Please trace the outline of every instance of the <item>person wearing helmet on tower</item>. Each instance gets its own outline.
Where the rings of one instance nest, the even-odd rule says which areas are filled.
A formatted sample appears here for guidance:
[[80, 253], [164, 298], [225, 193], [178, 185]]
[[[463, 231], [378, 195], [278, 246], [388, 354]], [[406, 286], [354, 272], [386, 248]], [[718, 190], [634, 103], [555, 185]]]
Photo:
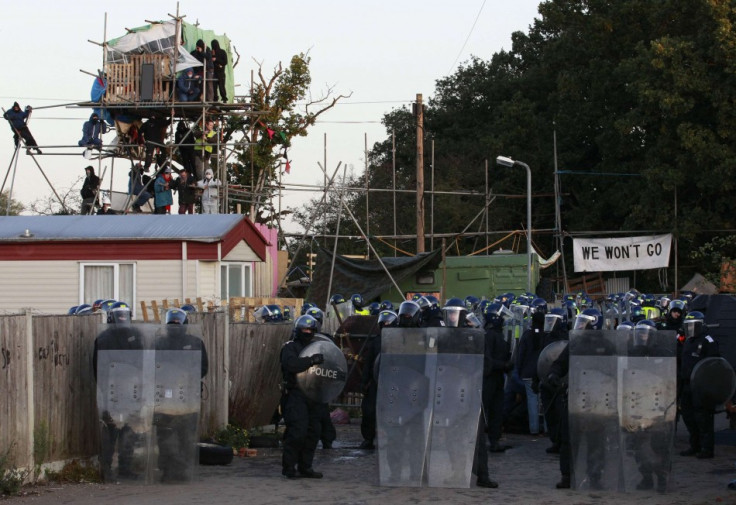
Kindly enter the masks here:
[[485, 413], [491, 452], [503, 452], [510, 447], [499, 443], [502, 435], [504, 388], [505, 375], [513, 369], [513, 363], [511, 359], [511, 341], [503, 331], [504, 319], [503, 314], [509, 311], [501, 303], [495, 302], [486, 307], [485, 315], [485, 342], [482, 395], [482, 401]]
[[377, 334], [371, 334], [366, 342], [363, 357], [363, 364], [361, 384], [363, 395], [361, 406], [362, 413], [361, 422], [361, 433], [363, 440], [358, 448], [371, 451], [375, 448], [374, 443], [376, 436], [376, 405], [378, 380], [376, 363], [381, 351], [381, 333], [384, 328], [398, 326], [398, 315], [391, 311], [386, 310], [379, 313], [377, 323], [378, 330]]
[[[137, 477], [133, 467], [136, 435], [127, 423], [118, 421], [123, 417], [110, 409], [103, 412], [100, 420], [102, 428], [100, 461], [104, 479], [112, 478], [112, 465], [116, 448], [118, 453], [118, 478], [132, 479]], [[140, 372], [139, 380], [142, 376], [143, 356], [142, 352], [144, 345], [141, 333], [136, 328], [131, 326], [131, 309], [123, 302], [115, 302], [107, 312], [107, 327], [95, 338], [92, 363], [95, 380], [98, 381], [98, 356], [101, 351], [141, 351], [140, 360], [136, 367]]]
[[309, 315], [301, 315], [295, 322], [294, 338], [283, 345], [280, 354], [280, 359], [283, 382], [281, 404], [286, 429], [283, 440], [282, 475], [290, 480], [300, 477], [309, 478], [322, 478], [322, 473], [315, 471], [312, 466], [316, 447], [319, 439], [319, 428], [320, 404], [306, 397], [297, 384], [297, 374], [324, 362], [324, 355], [318, 354], [301, 357], [301, 353], [312, 341], [319, 328], [318, 320]]
[[682, 358], [679, 374], [682, 384], [682, 389], [680, 401], [680, 409], [683, 420], [689, 433], [689, 448], [681, 452], [681, 456], [695, 456], [700, 459], [709, 459], [714, 457], [714, 413], [712, 408], [702, 405], [699, 398], [694, 395], [690, 385], [690, 380], [694, 367], [704, 358], [720, 356], [718, 344], [708, 332], [704, 314], [698, 311], [690, 311], [685, 318], [683, 324], [686, 339], [683, 345]]

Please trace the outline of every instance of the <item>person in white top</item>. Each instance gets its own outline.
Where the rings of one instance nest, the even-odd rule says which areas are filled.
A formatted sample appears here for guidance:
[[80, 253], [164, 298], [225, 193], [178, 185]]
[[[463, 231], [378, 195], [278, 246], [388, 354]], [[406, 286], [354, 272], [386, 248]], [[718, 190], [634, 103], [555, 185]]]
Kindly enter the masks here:
[[204, 178], [197, 183], [197, 187], [203, 190], [201, 195], [202, 209], [202, 214], [213, 214], [218, 213], [219, 195], [218, 189], [221, 185], [220, 181], [214, 178], [213, 170], [209, 167], [205, 172]]

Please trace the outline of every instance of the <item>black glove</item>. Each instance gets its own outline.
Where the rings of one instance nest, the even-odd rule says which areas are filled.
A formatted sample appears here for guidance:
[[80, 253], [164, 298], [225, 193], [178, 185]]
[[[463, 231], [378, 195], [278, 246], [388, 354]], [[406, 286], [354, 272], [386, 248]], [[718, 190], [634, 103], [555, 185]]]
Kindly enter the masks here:
[[561, 382], [560, 378], [557, 374], [553, 373], [550, 373], [547, 377], [546, 381], [548, 385], [551, 389], [557, 389], [561, 386]]
[[311, 361], [312, 365], [320, 364], [324, 362], [324, 355], [322, 354], [315, 354], [311, 356]]
[[28, 112], [32, 111], [32, 107], [29, 105], [27, 105], [25, 109]]

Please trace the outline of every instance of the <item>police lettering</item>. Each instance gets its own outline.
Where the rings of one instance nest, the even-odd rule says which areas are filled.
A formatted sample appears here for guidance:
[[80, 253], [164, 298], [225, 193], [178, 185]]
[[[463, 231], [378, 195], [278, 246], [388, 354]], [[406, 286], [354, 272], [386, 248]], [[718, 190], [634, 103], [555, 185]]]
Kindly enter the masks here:
[[312, 367], [309, 369], [309, 373], [319, 376], [331, 379], [337, 379], [337, 371], [333, 370], [316, 367]]

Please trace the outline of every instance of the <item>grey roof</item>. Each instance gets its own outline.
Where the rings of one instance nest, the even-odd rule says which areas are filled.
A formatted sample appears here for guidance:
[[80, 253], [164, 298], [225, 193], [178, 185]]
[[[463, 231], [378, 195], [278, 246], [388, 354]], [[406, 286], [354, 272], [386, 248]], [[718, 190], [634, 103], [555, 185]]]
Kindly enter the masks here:
[[204, 242], [215, 242], [219, 240], [243, 220], [245, 216], [234, 214], [177, 215], [99, 215], [45, 216], [14, 216], [0, 217], [0, 242], [33, 241], [134, 240], [186, 240]]

